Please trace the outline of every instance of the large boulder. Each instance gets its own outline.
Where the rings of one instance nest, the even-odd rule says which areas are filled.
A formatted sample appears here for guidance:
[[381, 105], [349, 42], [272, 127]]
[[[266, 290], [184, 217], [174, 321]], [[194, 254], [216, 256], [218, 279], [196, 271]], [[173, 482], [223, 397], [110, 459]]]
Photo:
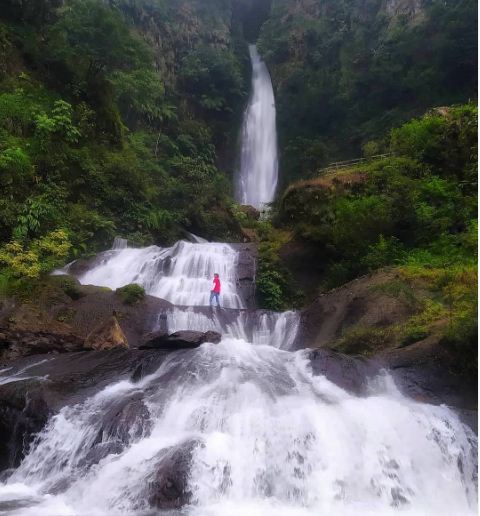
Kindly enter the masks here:
[[255, 288], [256, 266], [258, 254], [258, 245], [255, 243], [246, 243], [242, 244], [230, 244], [238, 253], [236, 277], [237, 289], [247, 308], [255, 308]]
[[116, 348], [129, 348], [128, 342], [119, 324], [115, 314], [106, 321], [97, 326], [87, 337], [84, 345], [86, 349], [101, 350], [110, 350]]
[[221, 336], [219, 333], [212, 331], [203, 332], [190, 330], [183, 330], [171, 334], [161, 331], [150, 333], [144, 336], [140, 349], [158, 348], [163, 349], [172, 349], [195, 348], [206, 342], [217, 343], [221, 341]]
[[377, 360], [358, 357], [354, 357], [339, 353], [327, 348], [321, 348], [309, 351], [309, 355], [312, 371], [316, 375], [322, 375], [332, 382], [351, 393], [358, 395], [363, 395], [367, 393], [369, 380], [379, 374], [381, 367], [381, 363]]
[[[118, 349], [108, 351], [65, 353], [51, 356], [47, 361], [41, 354], [22, 358], [9, 363], [9, 370], [1, 377], [0, 386], [0, 472], [5, 469], [17, 467], [27, 451], [36, 434], [41, 431], [50, 417], [65, 406], [80, 403], [113, 382], [130, 379], [135, 371], [142, 371], [148, 368], [148, 374], [159, 368], [170, 352], [158, 350]], [[140, 432], [149, 428], [149, 414], [139, 394], [134, 393], [118, 400], [100, 418], [96, 414], [94, 423], [99, 427], [98, 435], [87, 459], [91, 463], [95, 463], [108, 453], [116, 452], [122, 449], [127, 439], [138, 437]], [[103, 435], [109, 437], [104, 443]]]
[[162, 510], [177, 509], [182, 507], [190, 502], [192, 494], [188, 486], [188, 479], [193, 452], [197, 447], [203, 445], [197, 440], [190, 440], [162, 452], [161, 456], [155, 468], [155, 472], [150, 479], [148, 483], [148, 500], [150, 505]]

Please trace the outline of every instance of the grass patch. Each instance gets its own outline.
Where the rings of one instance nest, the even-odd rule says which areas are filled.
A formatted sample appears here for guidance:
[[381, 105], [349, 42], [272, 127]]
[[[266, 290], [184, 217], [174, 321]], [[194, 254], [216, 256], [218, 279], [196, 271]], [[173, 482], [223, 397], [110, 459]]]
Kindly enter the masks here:
[[371, 292], [378, 292], [393, 298], [397, 299], [401, 298], [406, 301], [409, 307], [414, 308], [418, 306], [419, 300], [413, 287], [407, 282], [401, 279], [395, 279], [370, 287]]
[[332, 348], [344, 353], [354, 355], [360, 355], [369, 356], [385, 346], [385, 343], [391, 339], [391, 333], [389, 328], [381, 328], [365, 326], [356, 326], [347, 329], [339, 339], [333, 343]]

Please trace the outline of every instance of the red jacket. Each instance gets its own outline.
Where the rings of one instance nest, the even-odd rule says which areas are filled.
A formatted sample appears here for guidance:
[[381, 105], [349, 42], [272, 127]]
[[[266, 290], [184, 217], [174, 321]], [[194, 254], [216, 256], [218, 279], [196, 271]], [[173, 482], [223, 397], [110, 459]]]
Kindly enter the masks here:
[[213, 283], [214, 281], [214, 287], [212, 291], [220, 294], [221, 286], [219, 278], [214, 278]]

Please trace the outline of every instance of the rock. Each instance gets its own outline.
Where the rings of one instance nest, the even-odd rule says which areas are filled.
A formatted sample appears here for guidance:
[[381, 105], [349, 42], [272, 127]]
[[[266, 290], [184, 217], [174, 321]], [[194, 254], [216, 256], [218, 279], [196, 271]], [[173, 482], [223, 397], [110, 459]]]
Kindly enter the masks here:
[[379, 374], [382, 365], [377, 361], [353, 357], [338, 353], [326, 348], [325, 348], [310, 351], [309, 356], [311, 362], [312, 372], [316, 375], [322, 375], [335, 384], [344, 389], [355, 394], [360, 395], [366, 394], [369, 380]]
[[415, 312], [408, 300], [401, 296], [397, 297], [390, 296], [382, 291], [381, 286], [395, 280], [395, 273], [381, 270], [352, 281], [336, 289], [321, 295], [310, 305], [302, 311], [298, 342], [301, 347], [307, 347], [316, 348], [326, 346], [342, 336], [347, 329], [356, 326], [380, 328], [396, 323], [403, 323]]
[[99, 350], [110, 350], [114, 348], [128, 348], [129, 346], [126, 338], [114, 313], [106, 322], [102, 323], [87, 336], [84, 346], [88, 349]]
[[170, 334], [160, 331], [146, 334], [142, 340], [141, 349], [157, 348], [168, 349], [195, 348], [206, 342], [217, 343], [221, 341], [221, 336], [219, 333], [212, 331], [202, 332], [190, 330], [183, 330]]
[[43, 388], [36, 380], [29, 383], [32, 388], [26, 388], [26, 385], [17, 385], [21, 382], [13, 382], [0, 386], [0, 469], [17, 467], [27, 451], [35, 435], [47, 422], [52, 412], [45, 398]]
[[58, 333], [43, 331], [33, 331], [11, 330], [3, 328], [0, 333], [0, 364], [4, 364], [9, 361], [35, 354], [57, 353], [79, 351], [83, 349], [84, 340], [80, 337], [72, 333]]
[[[10, 362], [8, 374], [16, 379], [7, 383], [0, 383], [0, 471], [6, 468], [16, 468], [24, 456], [36, 434], [41, 431], [50, 417], [66, 405], [73, 405], [82, 402], [112, 382], [131, 378], [133, 371], [144, 369], [144, 365], [151, 372], [159, 368], [169, 353], [158, 350], [150, 350], [124, 349], [118, 348], [109, 351], [66, 353], [53, 356], [48, 361], [42, 356], [30, 356]], [[138, 435], [140, 425], [149, 425], [147, 408], [135, 393], [124, 398], [120, 398], [102, 417], [101, 427], [112, 439], [109, 444], [98, 438], [87, 459], [93, 464], [109, 453], [121, 451], [128, 432], [131, 428], [134, 435]]]
[[237, 277], [237, 290], [244, 301], [247, 308], [255, 308], [255, 288], [256, 264], [258, 253], [258, 245], [254, 243], [247, 243], [243, 244], [230, 244], [238, 253], [236, 277]]
[[133, 440], [135, 440], [146, 434], [150, 431], [152, 424], [150, 418], [150, 414], [142, 399], [142, 393], [136, 392], [124, 398], [122, 397], [113, 401], [106, 411], [100, 415], [96, 415], [92, 425], [98, 425], [97, 435], [93, 442], [92, 447], [88, 452], [85, 458], [85, 463], [88, 465], [96, 464], [105, 457], [112, 453], [121, 453], [126, 445]]
[[239, 211], [245, 214], [249, 219], [258, 220], [260, 219], [260, 211], [254, 207], [250, 205], [242, 205], [239, 207]]
[[188, 487], [188, 477], [193, 453], [196, 447], [203, 445], [197, 440], [190, 440], [178, 446], [173, 447], [163, 453], [158, 462], [155, 473], [150, 479], [148, 483], [148, 500], [150, 505], [159, 509], [167, 510], [180, 508], [190, 502], [192, 494]]

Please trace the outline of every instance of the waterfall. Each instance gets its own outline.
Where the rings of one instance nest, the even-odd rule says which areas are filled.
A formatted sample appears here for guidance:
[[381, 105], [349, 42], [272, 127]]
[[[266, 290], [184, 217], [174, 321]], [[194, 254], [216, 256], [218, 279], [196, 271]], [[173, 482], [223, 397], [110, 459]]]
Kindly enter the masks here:
[[[228, 338], [217, 345], [207, 344], [186, 353], [173, 353], [156, 371], [137, 382], [125, 379], [114, 382], [80, 404], [65, 407], [53, 416], [22, 463], [0, 488], [0, 501], [21, 498], [26, 506], [10, 514], [21, 516], [145, 515], [240, 516], [305, 516], [327, 514], [343, 516], [374, 515], [444, 516], [476, 514], [475, 465], [475, 437], [447, 407], [419, 403], [401, 396], [387, 375], [380, 378], [365, 398], [351, 395], [321, 376], [312, 376], [305, 353], [283, 351], [274, 347]], [[173, 464], [181, 472], [190, 501], [185, 509], [173, 508], [166, 513], [151, 512], [157, 469]], [[128, 425], [123, 414], [136, 414]]]
[[[313, 375], [306, 351], [291, 352], [299, 323], [298, 313], [244, 309], [237, 282], [238, 249], [227, 244], [180, 242], [170, 248], [119, 248], [102, 253], [81, 277], [81, 282], [115, 287], [132, 282], [140, 283], [150, 292], [184, 306], [172, 306], [158, 316], [157, 326], [170, 332], [188, 329], [221, 331], [223, 338], [219, 344], [206, 343], [196, 349], [171, 352], [143, 377], [125, 376], [103, 383], [84, 400], [65, 406], [50, 418], [21, 463], [0, 485], [0, 506], [17, 508], [8, 514], [19, 516], [152, 516], [156, 514], [203, 516], [311, 516], [322, 514], [345, 516], [396, 515], [419, 516], [476, 515], [476, 436], [449, 408], [417, 402], [402, 395], [386, 372], [371, 383], [369, 394], [360, 396], [349, 393], [322, 376]], [[206, 303], [213, 271], [222, 276], [228, 304], [238, 308], [211, 310], [201, 307]], [[51, 381], [34, 370], [41, 361], [26, 368], [0, 370], [0, 386], [34, 377], [38, 383]], [[165, 489], [179, 500], [161, 511], [151, 512], [165, 497]]]
[[[314, 376], [306, 351], [292, 352], [300, 320], [296, 312], [275, 313], [262, 310], [247, 310], [241, 287], [243, 262], [236, 246], [189, 237], [193, 242], [181, 241], [171, 247], [130, 248], [123, 239], [116, 239], [113, 249], [100, 254], [79, 276], [81, 283], [117, 288], [130, 283], [140, 283], [149, 294], [171, 301], [172, 306], [160, 313], [153, 329], [221, 331], [222, 342], [182, 351], [122, 351], [124, 358], [143, 356], [156, 366], [142, 377], [108, 368], [110, 383], [103, 377], [98, 386], [88, 382], [88, 398], [76, 398], [53, 415], [30, 447], [19, 467], [0, 478], [0, 513], [17, 516], [151, 516], [161, 514], [173, 516], [311, 516], [322, 515], [349, 516], [431, 516], [473, 515], [477, 513], [477, 437], [449, 407], [417, 402], [401, 394], [386, 371], [372, 382], [368, 394], [361, 396], [349, 393], [322, 376]], [[277, 180], [277, 161], [274, 101], [270, 77], [254, 46], [250, 46], [254, 87], [244, 122], [239, 200], [260, 208], [273, 199]], [[35, 374], [42, 360], [26, 366], [0, 370], [0, 386], [16, 385], [31, 378], [48, 387], [49, 376]], [[206, 310], [214, 272], [220, 274], [223, 310]], [[69, 389], [76, 374], [61, 379]], [[65, 270], [75, 271], [74, 263]]]
[[255, 45], [250, 45], [249, 49], [252, 66], [252, 93], [245, 113], [242, 132], [240, 173], [237, 196], [239, 202], [263, 209], [265, 205], [274, 199], [278, 176], [278, 169], [275, 103], [271, 79], [267, 67], [260, 57]]
[[241, 311], [221, 312], [215, 311], [210, 314], [196, 311], [192, 308], [175, 308], [164, 314], [160, 314], [160, 318], [166, 317], [166, 328], [163, 324], [163, 320], [157, 324], [157, 329], [164, 329], [170, 332], [186, 329], [201, 331], [215, 331], [220, 333], [226, 338], [241, 339], [255, 345], [263, 344], [286, 350], [292, 349], [296, 338], [299, 324], [299, 316], [297, 312], [291, 311], [280, 313], [264, 311]]
[[115, 289], [130, 283], [137, 283], [144, 287], [148, 294], [167, 300], [176, 305], [209, 306], [209, 298], [214, 273], [219, 273], [222, 284], [222, 305], [227, 308], [244, 308], [246, 304], [237, 290], [237, 267], [238, 253], [229, 244], [215, 243], [195, 243], [181, 241], [169, 248], [162, 248], [155, 246], [144, 248], [124, 248], [108, 251], [99, 256], [94, 267], [78, 277], [81, 284], [91, 284]]

